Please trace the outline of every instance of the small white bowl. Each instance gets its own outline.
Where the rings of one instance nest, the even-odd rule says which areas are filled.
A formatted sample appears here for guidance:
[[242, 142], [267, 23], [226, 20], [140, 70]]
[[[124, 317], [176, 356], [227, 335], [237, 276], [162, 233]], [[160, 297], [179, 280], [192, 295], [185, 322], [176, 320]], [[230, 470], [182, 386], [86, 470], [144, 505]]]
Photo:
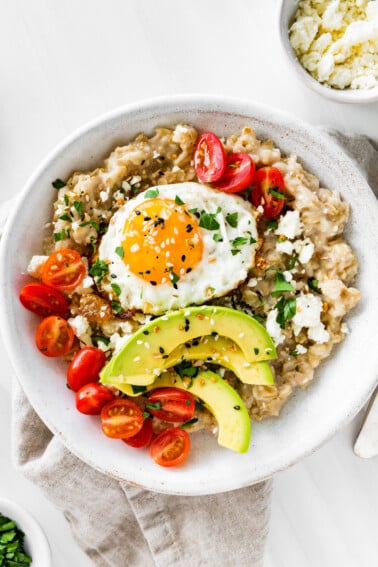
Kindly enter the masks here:
[[42, 529], [33, 516], [25, 509], [20, 505], [10, 500], [6, 499], [0, 497], [0, 512], [3, 516], [7, 517], [15, 522], [18, 528], [24, 532], [25, 536], [24, 544], [25, 552], [32, 557], [32, 566], [39, 567], [51, 567], [51, 553], [49, 545], [45, 535]]
[[282, 46], [289, 62], [301, 80], [314, 91], [321, 95], [331, 99], [337, 102], [348, 103], [370, 103], [378, 101], [378, 86], [371, 89], [361, 90], [363, 89], [346, 89], [340, 90], [321, 83], [311, 76], [300, 63], [289, 41], [289, 28], [293, 22], [295, 13], [299, 4], [299, 0], [281, 0], [279, 4], [278, 14], [279, 34]]

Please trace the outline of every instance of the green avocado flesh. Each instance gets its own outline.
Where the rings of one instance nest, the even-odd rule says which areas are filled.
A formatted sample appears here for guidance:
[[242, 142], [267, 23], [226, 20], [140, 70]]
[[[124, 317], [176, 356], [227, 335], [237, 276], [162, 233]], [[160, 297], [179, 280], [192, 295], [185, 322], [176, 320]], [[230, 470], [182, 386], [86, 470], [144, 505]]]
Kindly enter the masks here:
[[246, 408], [238, 393], [224, 380], [216, 373], [209, 371], [199, 372], [188, 387], [179, 376], [168, 372], [157, 378], [153, 385], [149, 386], [148, 390], [163, 387], [173, 387], [185, 390], [190, 392], [204, 403], [207, 408], [214, 416], [218, 425], [218, 444], [223, 447], [241, 453], [247, 452], [249, 447], [251, 432], [251, 422]]
[[[100, 374], [102, 383], [113, 384], [119, 382], [137, 385], [148, 385], [167, 368], [177, 362], [166, 363], [169, 359], [174, 360], [174, 350], [194, 339], [201, 337], [216, 337], [230, 339], [236, 346], [244, 361], [234, 368], [239, 368], [245, 364], [269, 360], [276, 357], [276, 352], [273, 341], [263, 326], [250, 316], [239, 311], [224, 307], [212, 306], [193, 307], [173, 312], [155, 319], [142, 327], [130, 337], [121, 350], [103, 369]], [[265, 368], [265, 374], [269, 381], [257, 382], [260, 383], [273, 383], [268, 376], [269, 372]], [[223, 360], [222, 365], [228, 360]]]

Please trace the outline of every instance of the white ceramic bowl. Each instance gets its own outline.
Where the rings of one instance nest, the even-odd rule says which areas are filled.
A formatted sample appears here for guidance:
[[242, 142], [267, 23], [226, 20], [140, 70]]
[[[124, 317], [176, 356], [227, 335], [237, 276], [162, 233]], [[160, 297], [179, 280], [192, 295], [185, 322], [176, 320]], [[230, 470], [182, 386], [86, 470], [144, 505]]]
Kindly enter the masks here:
[[32, 566], [39, 567], [51, 567], [51, 554], [49, 544], [43, 531], [33, 516], [25, 509], [20, 505], [10, 500], [0, 497], [0, 513], [17, 523], [17, 527], [23, 531], [25, 535], [24, 546], [25, 550], [32, 558]]
[[290, 43], [288, 31], [293, 22], [296, 10], [300, 0], [280, 0], [279, 4], [278, 13], [279, 36], [285, 53], [290, 64], [298, 76], [306, 85], [319, 94], [337, 102], [348, 103], [370, 103], [378, 101], [378, 86], [371, 89], [362, 90], [349, 89], [339, 90], [321, 83], [311, 76], [304, 68], [299, 61]]
[[[5, 231], [0, 260], [0, 313], [5, 343], [15, 370], [31, 403], [47, 425], [71, 451], [92, 466], [105, 473], [155, 491], [178, 494], [210, 494], [234, 489], [257, 482], [290, 465], [315, 449], [352, 418], [369, 396], [375, 384], [378, 364], [378, 350], [375, 343], [378, 306], [375, 300], [378, 283], [376, 252], [378, 248], [377, 203], [364, 178], [352, 162], [334, 142], [314, 128], [280, 112], [254, 103], [217, 97], [189, 95], [138, 103], [115, 111], [93, 122], [63, 142], [43, 163], [27, 184]], [[126, 142], [140, 132], [152, 133], [154, 126], [171, 125], [182, 121], [192, 124], [200, 130], [212, 130], [221, 135], [239, 131], [244, 125], [250, 125], [261, 138], [272, 138], [285, 153], [297, 153], [307, 169], [318, 176], [323, 184], [341, 192], [351, 204], [352, 210], [347, 236], [358, 256], [361, 268], [357, 284], [364, 297], [349, 319], [351, 333], [317, 373], [317, 378], [307, 391], [297, 391], [278, 418], [255, 424], [250, 451], [242, 456], [218, 447], [215, 438], [205, 433], [192, 436], [192, 450], [185, 466], [174, 469], [161, 468], [154, 464], [147, 452], [135, 450], [102, 435], [97, 417], [84, 416], [75, 410], [73, 394], [65, 386], [66, 365], [63, 361], [44, 357], [35, 349], [34, 338], [38, 318], [20, 306], [17, 294], [28, 279], [24, 274], [31, 255], [41, 253], [42, 227], [51, 218], [54, 195], [50, 182], [57, 178], [66, 178], [74, 171], [94, 168], [117, 144]]]

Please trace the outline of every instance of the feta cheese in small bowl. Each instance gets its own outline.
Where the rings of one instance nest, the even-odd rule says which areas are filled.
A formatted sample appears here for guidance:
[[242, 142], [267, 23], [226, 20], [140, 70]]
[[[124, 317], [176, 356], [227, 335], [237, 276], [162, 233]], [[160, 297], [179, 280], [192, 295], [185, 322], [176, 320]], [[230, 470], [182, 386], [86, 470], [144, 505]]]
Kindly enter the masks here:
[[305, 84], [316, 92], [337, 102], [352, 103], [366, 103], [378, 101], [378, 0], [281, 0], [279, 8], [279, 24], [280, 38], [286, 54], [291, 64]]

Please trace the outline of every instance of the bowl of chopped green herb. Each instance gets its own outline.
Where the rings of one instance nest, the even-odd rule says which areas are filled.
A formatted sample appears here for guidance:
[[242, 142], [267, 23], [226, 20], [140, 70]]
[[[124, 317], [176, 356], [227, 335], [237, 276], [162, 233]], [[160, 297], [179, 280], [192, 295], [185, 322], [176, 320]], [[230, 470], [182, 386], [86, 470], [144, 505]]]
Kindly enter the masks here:
[[7, 499], [0, 498], [0, 567], [27, 567], [31, 566], [40, 567], [49, 567], [51, 564], [51, 557], [50, 548], [45, 535], [40, 526], [34, 518], [27, 510], [17, 503]]

